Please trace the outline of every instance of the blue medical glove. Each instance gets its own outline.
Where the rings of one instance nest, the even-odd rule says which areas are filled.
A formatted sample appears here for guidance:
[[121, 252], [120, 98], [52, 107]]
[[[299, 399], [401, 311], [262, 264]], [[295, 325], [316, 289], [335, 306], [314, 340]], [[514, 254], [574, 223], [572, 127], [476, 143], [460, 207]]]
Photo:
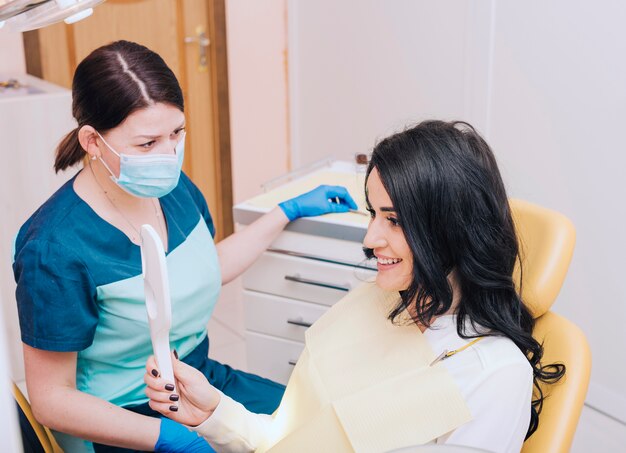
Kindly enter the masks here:
[[329, 213], [336, 213], [347, 212], [351, 209], [359, 209], [345, 187], [337, 186], [322, 185], [310, 191], [299, 196], [278, 204], [290, 221], [294, 220], [301, 217], [317, 216]]
[[215, 453], [215, 450], [207, 443], [205, 439], [196, 433], [191, 431], [181, 424], [173, 421], [167, 418], [163, 417], [161, 421], [159, 438], [154, 448], [155, 453]]

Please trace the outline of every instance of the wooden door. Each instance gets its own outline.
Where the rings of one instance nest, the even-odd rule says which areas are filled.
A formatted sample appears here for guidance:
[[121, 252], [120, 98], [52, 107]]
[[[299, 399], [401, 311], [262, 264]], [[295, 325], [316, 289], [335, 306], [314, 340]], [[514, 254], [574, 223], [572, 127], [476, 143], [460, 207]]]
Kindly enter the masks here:
[[206, 198], [213, 216], [218, 240], [232, 233], [232, 186], [230, 152], [225, 19], [224, 0], [108, 0], [95, 8], [92, 16], [73, 25], [59, 24], [24, 34], [28, 72], [49, 81], [70, 88], [73, 72], [79, 62], [94, 49], [104, 44], [120, 39], [134, 41], [144, 45], [160, 54], [176, 75], [183, 89], [187, 122], [187, 137], [184, 170], [198, 186]]

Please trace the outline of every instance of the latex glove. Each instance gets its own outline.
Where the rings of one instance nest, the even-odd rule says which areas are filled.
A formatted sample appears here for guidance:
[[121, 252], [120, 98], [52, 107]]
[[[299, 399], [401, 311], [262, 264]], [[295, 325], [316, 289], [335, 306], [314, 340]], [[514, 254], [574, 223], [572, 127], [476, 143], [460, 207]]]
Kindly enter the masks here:
[[278, 204], [290, 221], [294, 220], [301, 217], [317, 216], [329, 213], [336, 213], [347, 212], [351, 209], [359, 209], [345, 187], [337, 186], [322, 185], [310, 191], [299, 196]]
[[155, 453], [215, 453], [215, 450], [207, 443], [205, 439], [200, 436], [196, 433], [191, 431], [184, 426], [167, 418], [163, 417], [161, 421], [159, 438], [154, 448]]

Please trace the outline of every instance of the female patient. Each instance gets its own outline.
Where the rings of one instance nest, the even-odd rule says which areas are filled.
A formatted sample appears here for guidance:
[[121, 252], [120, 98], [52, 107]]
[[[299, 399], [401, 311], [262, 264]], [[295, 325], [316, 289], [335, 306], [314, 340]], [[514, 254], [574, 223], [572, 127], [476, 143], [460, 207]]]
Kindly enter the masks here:
[[375, 284], [365, 284], [341, 300], [306, 333], [306, 347], [291, 378], [280, 406], [274, 416], [254, 414], [213, 387], [201, 373], [174, 359], [179, 396], [167, 391], [153, 358], [148, 361], [145, 377], [151, 407], [172, 419], [192, 427], [220, 451], [304, 451], [310, 447], [318, 451], [386, 451], [422, 443], [447, 443], [481, 448], [495, 452], [520, 452], [523, 441], [537, 429], [543, 396], [538, 382], [553, 382], [564, 376], [564, 365], [541, 365], [542, 346], [531, 336], [534, 320], [515, 289], [512, 273], [518, 256], [518, 243], [505, 190], [495, 159], [486, 142], [467, 123], [428, 121], [383, 140], [374, 149], [367, 173], [366, 193], [371, 219], [364, 242], [366, 256], [377, 259], [378, 271]]

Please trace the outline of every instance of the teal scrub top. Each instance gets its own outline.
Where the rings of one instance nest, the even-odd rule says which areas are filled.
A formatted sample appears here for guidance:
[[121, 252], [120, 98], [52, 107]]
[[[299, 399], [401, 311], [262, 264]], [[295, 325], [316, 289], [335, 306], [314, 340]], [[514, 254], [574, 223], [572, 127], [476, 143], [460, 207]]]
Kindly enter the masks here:
[[[102, 219], [73, 190], [74, 177], [63, 186], [35, 212], [21, 228], [16, 238], [13, 268], [17, 285], [16, 293], [22, 341], [35, 348], [52, 351], [78, 351], [77, 370], [77, 389], [121, 406], [141, 404], [147, 401], [143, 379], [146, 360], [152, 351], [143, 287], [140, 247], [134, 244], [119, 230]], [[171, 346], [184, 356], [191, 352], [207, 335], [206, 327], [221, 289], [221, 275], [213, 238], [214, 227], [206, 202], [199, 190], [183, 173], [177, 187], [160, 201], [167, 225], [169, 251], [166, 256], [171, 294], [172, 313]]]

